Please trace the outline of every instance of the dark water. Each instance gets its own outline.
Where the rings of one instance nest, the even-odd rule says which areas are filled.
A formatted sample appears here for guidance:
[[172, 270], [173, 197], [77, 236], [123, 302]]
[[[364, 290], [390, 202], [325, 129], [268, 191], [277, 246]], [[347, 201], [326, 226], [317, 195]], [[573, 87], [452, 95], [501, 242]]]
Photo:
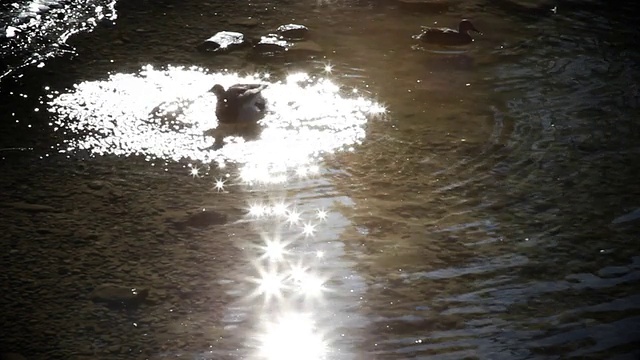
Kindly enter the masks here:
[[[634, 9], [596, 1], [576, 3], [458, 1], [443, 9], [409, 10], [392, 1], [233, 2], [167, 1], [120, 1], [103, 20], [87, 21], [104, 2], [64, 2], [40, 11], [54, 22], [25, 28], [15, 37], [2, 39], [3, 77], [0, 83], [2, 119], [3, 202], [49, 199], [46, 204], [82, 202], [62, 184], [119, 176], [121, 190], [141, 204], [157, 199], [175, 207], [210, 205], [241, 216], [216, 230], [215, 240], [238, 254], [222, 265], [196, 256], [191, 269], [202, 282], [220, 284], [227, 292], [207, 324], [200, 308], [185, 306], [185, 318], [164, 319], [168, 304], [141, 309], [135, 315], [108, 315], [117, 324], [133, 319], [153, 327], [192, 324], [165, 343], [134, 333], [113, 352], [109, 338], [119, 327], [84, 332], [58, 331], [55, 350], [32, 344], [47, 342], [18, 323], [31, 321], [6, 311], [1, 345], [34, 358], [92, 358], [439, 359], [635, 359], [640, 357], [640, 275], [638, 159], [640, 152], [638, 43]], [[202, 95], [215, 81], [230, 82], [255, 74], [253, 81], [268, 81], [272, 108], [267, 127], [258, 139], [232, 142], [218, 150], [204, 150], [212, 140], [199, 135], [208, 125], [212, 99]], [[204, 39], [221, 30], [241, 31], [254, 38], [288, 22], [307, 24], [322, 54], [252, 58], [244, 50], [221, 55], [203, 54], [194, 49]], [[470, 18], [483, 33], [468, 47], [453, 52], [416, 46], [411, 37], [423, 25], [454, 26], [461, 17]], [[12, 276], [36, 265], [6, 254], [5, 291], [22, 300]], [[169, 128], [147, 115], [161, 103], [181, 108], [177, 128]], [[127, 214], [107, 212], [85, 221], [91, 224], [119, 224]], [[5, 234], [20, 234], [18, 221], [4, 217]], [[2, 20], [26, 23], [11, 7], [5, 7]], [[165, 244], [163, 258], [178, 262], [184, 256]], [[205, 329], [215, 332], [215, 342], [196, 340]], [[2, 244], [4, 254], [19, 248], [13, 237]], [[211, 189], [215, 179], [226, 181], [227, 191]], [[34, 305], [6, 299], [7, 309]], [[286, 77], [303, 73], [311, 78], [306, 82]], [[201, 179], [190, 176], [189, 168], [200, 168]], [[63, 260], [74, 256], [62, 250], [54, 255]], [[206, 243], [189, 245], [206, 254]], [[132, 249], [120, 254], [128, 262]], [[66, 19], [54, 13], [63, 8]]]

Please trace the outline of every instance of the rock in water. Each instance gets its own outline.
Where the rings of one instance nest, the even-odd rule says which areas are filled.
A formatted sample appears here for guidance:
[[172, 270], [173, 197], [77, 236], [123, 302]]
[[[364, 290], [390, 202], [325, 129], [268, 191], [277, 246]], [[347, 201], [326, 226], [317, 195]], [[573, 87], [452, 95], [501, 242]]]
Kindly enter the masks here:
[[266, 36], [263, 36], [259, 42], [254, 45], [254, 51], [260, 55], [268, 55], [289, 54], [292, 56], [303, 56], [314, 55], [322, 53], [323, 51], [322, 47], [318, 44], [312, 41], [306, 41], [290, 42], [282, 39], [279, 35], [274, 34], [270, 34]]
[[276, 31], [280, 35], [284, 38], [290, 40], [296, 40], [305, 39], [309, 33], [309, 29], [306, 26], [297, 24], [285, 24], [287, 25], [282, 25], [278, 27]]
[[290, 53], [296, 55], [311, 55], [319, 53], [323, 51], [319, 45], [311, 41], [306, 40], [310, 31], [306, 26], [297, 24], [286, 24], [280, 26], [276, 29], [276, 33], [271, 33], [261, 37], [260, 39], [253, 47], [254, 52], [260, 55], [276, 55], [286, 53]]
[[221, 52], [230, 51], [234, 49], [238, 48], [246, 44], [245, 38], [243, 34], [238, 32], [223, 31], [217, 33], [211, 37], [207, 39], [201, 44], [198, 46], [198, 50], [208, 52]]
[[227, 222], [227, 215], [211, 210], [203, 209], [200, 211], [198, 211], [188, 216], [186, 220], [182, 224], [186, 227], [204, 228], [210, 226], [223, 224]]
[[290, 44], [280, 36], [276, 34], [269, 34], [265, 36], [262, 36], [259, 42], [254, 45], [254, 50], [261, 54], [274, 54], [281, 53], [285, 52]]
[[136, 307], [142, 303], [147, 297], [149, 293], [149, 289], [141, 289], [109, 284], [104, 284], [99, 286], [98, 286], [90, 293], [89, 298], [95, 302], [105, 303], [110, 306], [127, 307]]

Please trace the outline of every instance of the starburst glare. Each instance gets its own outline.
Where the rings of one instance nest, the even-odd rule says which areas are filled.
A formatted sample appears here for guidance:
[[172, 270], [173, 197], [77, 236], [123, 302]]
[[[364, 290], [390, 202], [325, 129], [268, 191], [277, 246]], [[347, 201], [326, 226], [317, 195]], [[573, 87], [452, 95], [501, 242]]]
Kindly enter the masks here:
[[190, 164], [190, 171], [189, 171], [191, 176], [195, 178], [196, 177], [200, 177], [199, 170], [199, 168], [194, 166], [191, 166]]
[[323, 209], [318, 209], [316, 212], [316, 218], [322, 221], [326, 220], [328, 215], [327, 211]]
[[314, 225], [310, 223], [305, 223], [307, 224], [304, 224], [302, 233], [306, 236], [305, 237], [313, 236], [316, 230], [316, 225]]
[[290, 210], [287, 215], [287, 222], [290, 224], [288, 225], [293, 225], [298, 224], [301, 219], [301, 212], [300, 214], [297, 210], [293, 209], [294, 210]]
[[264, 252], [263, 257], [264, 257], [271, 261], [278, 261], [283, 260], [286, 253], [286, 246], [283, 242], [278, 239], [266, 239], [266, 245], [264, 248]]
[[215, 188], [218, 192], [223, 191], [224, 191], [224, 188], [226, 180], [218, 179], [216, 179], [214, 185], [214, 190]]
[[277, 300], [282, 298], [282, 292], [284, 289], [284, 282], [283, 284], [284, 276], [275, 271], [271, 270], [271, 271], [262, 271], [258, 280], [258, 285], [257, 293], [263, 295], [265, 302], [269, 302], [273, 297]]
[[255, 218], [260, 218], [264, 216], [268, 213], [267, 207], [266, 207], [262, 204], [258, 203], [254, 203], [249, 206], [249, 211], [248, 209], [249, 215], [250, 215]]

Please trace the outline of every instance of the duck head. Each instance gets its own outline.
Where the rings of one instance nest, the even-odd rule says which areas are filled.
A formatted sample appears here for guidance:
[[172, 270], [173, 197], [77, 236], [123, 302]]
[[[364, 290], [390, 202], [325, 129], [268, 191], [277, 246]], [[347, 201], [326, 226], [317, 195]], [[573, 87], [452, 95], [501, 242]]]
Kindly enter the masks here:
[[215, 84], [209, 91], [214, 93], [217, 97], [221, 97], [225, 92], [225, 90], [223, 86], [219, 84]]
[[463, 19], [459, 24], [458, 31], [459, 29], [459, 33], [468, 33], [469, 31], [473, 31], [478, 33], [482, 33], [478, 30], [477, 30], [470, 20], [466, 19]]

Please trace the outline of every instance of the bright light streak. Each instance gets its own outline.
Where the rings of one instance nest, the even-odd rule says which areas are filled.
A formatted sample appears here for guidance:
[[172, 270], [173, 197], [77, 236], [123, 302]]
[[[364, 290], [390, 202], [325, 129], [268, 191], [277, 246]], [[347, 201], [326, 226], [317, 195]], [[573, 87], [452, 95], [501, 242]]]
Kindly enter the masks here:
[[284, 286], [283, 282], [284, 278], [283, 276], [275, 272], [263, 272], [259, 281], [258, 293], [265, 295], [265, 301], [267, 301], [272, 297], [281, 298]]
[[324, 290], [324, 281], [318, 277], [311, 274], [306, 273], [299, 282], [300, 292], [306, 297], [318, 297]]
[[281, 317], [274, 323], [267, 324], [264, 334], [261, 337], [260, 357], [267, 360], [320, 360], [325, 359], [327, 346], [321, 335], [317, 330], [311, 316], [307, 314], [294, 313], [290, 313]]
[[283, 259], [286, 252], [286, 246], [283, 242], [278, 239], [271, 240], [267, 239], [266, 241], [266, 245], [264, 248], [264, 256], [272, 261], [278, 261]]
[[250, 205], [249, 210], [249, 215], [250, 215], [255, 218], [260, 218], [264, 216], [268, 213], [268, 211], [267, 207], [262, 204], [255, 203]]

